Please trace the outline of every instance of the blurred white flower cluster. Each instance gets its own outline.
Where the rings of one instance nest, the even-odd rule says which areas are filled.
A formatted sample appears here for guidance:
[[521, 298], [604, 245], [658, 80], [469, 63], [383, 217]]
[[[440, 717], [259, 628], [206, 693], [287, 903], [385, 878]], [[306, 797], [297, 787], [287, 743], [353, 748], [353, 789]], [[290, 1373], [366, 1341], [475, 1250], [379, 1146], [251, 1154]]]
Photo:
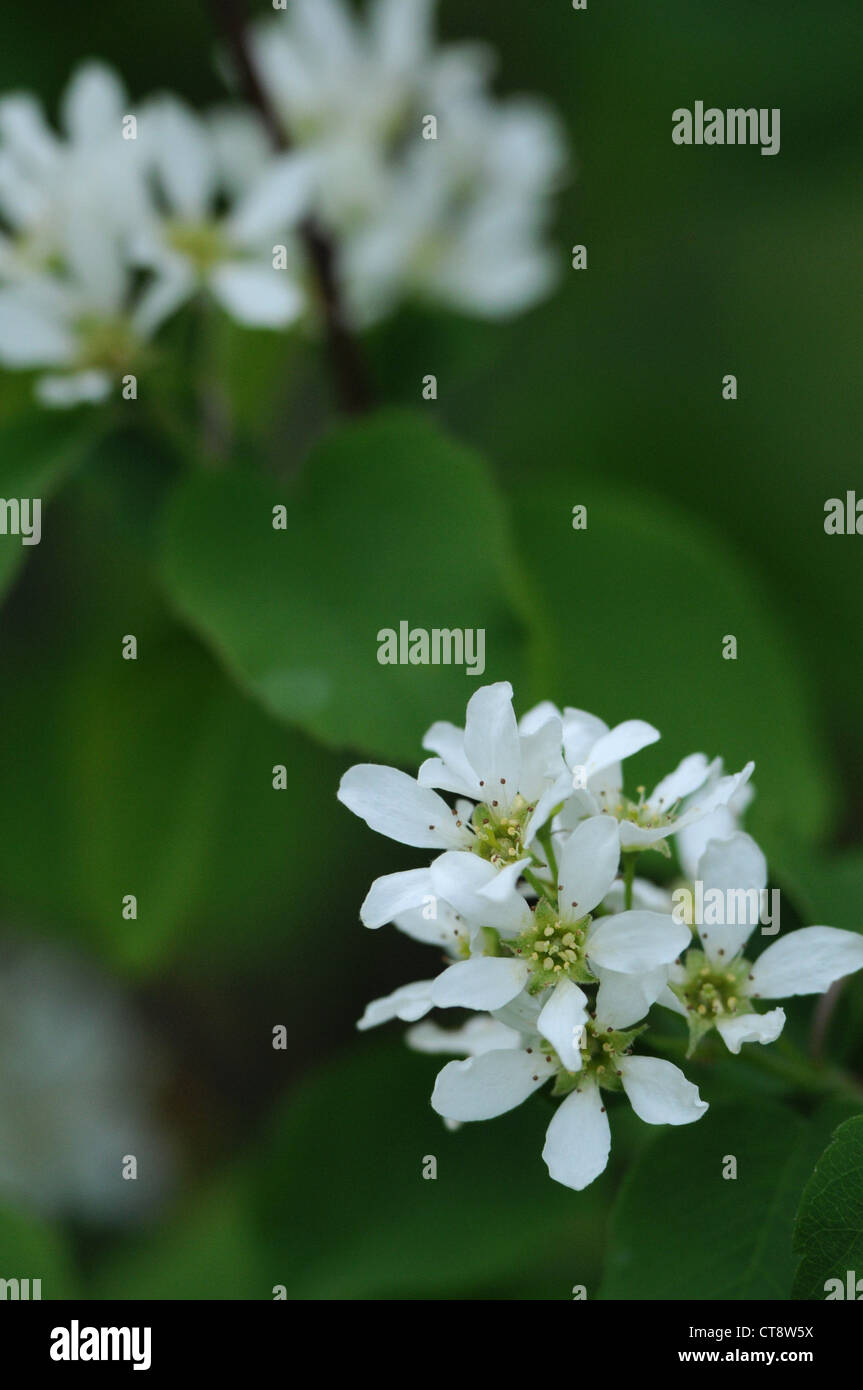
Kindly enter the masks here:
[[[148, 343], [165, 322], [193, 297], [208, 295], [242, 325], [280, 329], [314, 317], [319, 295], [305, 258], [300, 228], [313, 225], [333, 240], [336, 279], [346, 322], [360, 329], [391, 311], [406, 297], [419, 297], [482, 316], [508, 315], [528, 307], [551, 287], [555, 258], [543, 240], [552, 196], [560, 181], [564, 148], [556, 124], [540, 104], [522, 99], [493, 100], [488, 91], [489, 54], [473, 44], [436, 47], [431, 36], [432, 0], [374, 0], [360, 19], [343, 0], [292, 0], [291, 7], [251, 30], [247, 45], [266, 99], [283, 124], [286, 150], [272, 149], [262, 114], [248, 106], [197, 114], [172, 94], [132, 103], [117, 75], [103, 64], [88, 62], [74, 73], [61, 103], [59, 132], [52, 128], [34, 96], [14, 93], [0, 100], [0, 364], [43, 371], [36, 392], [45, 405], [100, 401], [148, 360]], [[229, 55], [220, 64], [232, 76]]]
[[[822, 925], [796, 930], [770, 944], [753, 962], [744, 952], [757, 924], [768, 869], [757, 843], [737, 827], [754, 764], [731, 776], [700, 753], [688, 756], [648, 795], [624, 793], [622, 761], [660, 738], [656, 728], [638, 719], [611, 728], [584, 711], [541, 704], [516, 721], [508, 682], [478, 689], [467, 706], [465, 729], [437, 722], [423, 740], [430, 755], [413, 778], [395, 769], [367, 764], [351, 768], [342, 779], [338, 798], [372, 828], [404, 844], [442, 851], [429, 866], [376, 879], [360, 909], [363, 923], [375, 929], [388, 922], [444, 953], [445, 968], [434, 977], [410, 984], [369, 1005], [359, 1026], [364, 1029], [397, 1017], [415, 1024], [408, 1039], [419, 1050], [464, 1057], [445, 1065], [435, 1084], [431, 1105], [450, 1123], [491, 1118], [515, 1107], [549, 1081], [560, 1103], [548, 1127], [543, 1156], [553, 1179], [580, 1190], [605, 1170], [610, 1146], [607, 1094], [622, 1090], [639, 1117], [650, 1124], [691, 1124], [708, 1109], [695, 1087], [674, 1063], [652, 1054], [647, 1014], [658, 1005], [687, 1019], [691, 1052], [714, 1029], [733, 1054], [748, 1042], [769, 1043], [779, 1036], [786, 1017], [781, 1007], [761, 1011], [758, 1001], [825, 991], [836, 979], [863, 967], [863, 935]], [[670, 855], [674, 843], [684, 879], [700, 881], [713, 906], [707, 925], [683, 921], [669, 890], [635, 874], [640, 855], [651, 850]], [[454, 1031], [422, 1019], [435, 1007], [475, 1010], [469, 1022]]]
[[[43, 1215], [72, 1217], [90, 1222], [128, 1224], [148, 1216], [172, 1190], [177, 1170], [172, 1145], [157, 1115], [158, 1072], [151, 1042], [129, 1014], [128, 1003], [118, 991], [77, 961], [47, 945], [20, 945], [4, 941], [0, 958], [0, 1201], [24, 1205]], [[135, 1180], [122, 1173], [131, 1157], [138, 1162]]]

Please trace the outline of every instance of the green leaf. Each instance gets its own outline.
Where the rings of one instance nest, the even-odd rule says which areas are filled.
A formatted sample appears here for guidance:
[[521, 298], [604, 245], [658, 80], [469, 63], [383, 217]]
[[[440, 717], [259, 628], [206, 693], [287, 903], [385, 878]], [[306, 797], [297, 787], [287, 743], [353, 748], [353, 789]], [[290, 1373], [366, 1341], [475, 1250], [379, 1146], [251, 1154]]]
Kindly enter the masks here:
[[[600, 1296], [606, 1299], [787, 1299], [790, 1295], [794, 1266], [791, 1242], [793, 1220], [800, 1193], [825, 1136], [849, 1107], [830, 1101], [807, 1122], [779, 1104], [763, 1099], [752, 1105], [712, 1106], [704, 1119], [688, 1127], [665, 1129], [642, 1155], [624, 1182], [613, 1213], [607, 1263]], [[736, 1158], [737, 1178], [723, 1178], [723, 1168], [729, 1156]]]
[[[300, 734], [276, 722], [234, 688], [205, 650], [171, 618], [148, 574], [145, 548], [122, 518], [111, 517], [93, 479], [68, 491], [58, 504], [57, 527], [40, 551], [33, 574], [51, 604], [38, 607], [11, 602], [3, 612], [3, 659], [16, 678], [0, 684], [0, 720], [13, 734], [5, 749], [0, 824], [0, 914], [86, 944], [118, 967], [143, 973], [204, 948], [208, 959], [263, 956], [271, 963], [308, 921], [310, 888], [332, 867], [330, 828], [339, 825], [340, 872], [326, 890], [329, 909], [353, 922], [369, 875], [359, 869], [363, 828], [340, 810], [335, 795], [342, 763]], [[138, 660], [121, 658], [123, 635], [137, 636]], [[123, 918], [123, 898], [133, 893], [138, 899], [137, 919]], [[273, 789], [273, 768], [287, 768], [286, 790]], [[33, 641], [34, 615], [38, 615], [39, 643]]]
[[[515, 564], [503, 507], [487, 470], [477, 455], [445, 438], [431, 424], [406, 414], [393, 414], [340, 428], [317, 448], [295, 487], [278, 487], [250, 475], [216, 474], [191, 478], [168, 513], [163, 564], [165, 586], [180, 614], [203, 636], [238, 682], [278, 718], [298, 724], [331, 746], [357, 748], [382, 757], [416, 759], [423, 732], [434, 719], [462, 718], [466, 701], [480, 683], [499, 678], [519, 679], [524, 657], [522, 630], [514, 611], [524, 608], [524, 587]], [[397, 629], [403, 619], [413, 628], [484, 628], [487, 669], [472, 677], [454, 665], [380, 665], [378, 630]], [[287, 530], [274, 529], [272, 508], [287, 506]]]
[[[461, 1297], [478, 1285], [517, 1283], [521, 1300], [548, 1290], [545, 1269], [554, 1264], [564, 1267], [556, 1297], [570, 1299], [572, 1285], [584, 1283], [591, 1298], [597, 1286], [599, 1254], [614, 1173], [605, 1174], [587, 1193], [577, 1194], [551, 1181], [541, 1157], [544, 1133], [553, 1110], [543, 1096], [496, 1120], [448, 1131], [428, 1103], [434, 1076], [447, 1059], [412, 1054], [401, 1042], [377, 1042], [314, 1073], [295, 1091], [278, 1116], [255, 1161], [258, 1230], [266, 1247], [267, 1286], [285, 1284], [289, 1297], [314, 1300]], [[437, 1159], [437, 1178], [424, 1178], [422, 1170], [430, 1157]]]
[[[92, 410], [71, 414], [41, 410], [18, 415], [0, 425], [0, 499], [40, 499], [42, 506], [41, 523], [43, 535], [46, 524], [45, 504], [71, 469], [82, 460], [105, 426]], [[6, 591], [29, 552], [32, 557], [38, 546], [23, 546], [20, 535], [0, 534], [0, 597]]]
[[[638, 716], [655, 724], [664, 737], [627, 766], [627, 784], [642, 780], [649, 786], [695, 749], [723, 757], [730, 771], [755, 758], [755, 799], [748, 822], [769, 856], [790, 824], [799, 836], [813, 837], [823, 825], [831, 797], [826, 760], [810, 718], [808, 679], [774, 611], [740, 557], [684, 510], [650, 500], [643, 492], [614, 492], [576, 471], [568, 484], [544, 482], [527, 488], [516, 510], [522, 554], [528, 555], [552, 626], [543, 686], [532, 693], [595, 712], [611, 723]], [[580, 503], [588, 508], [587, 530], [572, 530], [572, 507]], [[722, 658], [723, 638], [737, 637], [737, 660]]]
[[135, 1236], [120, 1253], [113, 1254], [98, 1268], [84, 1293], [87, 1298], [99, 1300], [244, 1300], [272, 1298], [272, 1293], [265, 1283], [256, 1251], [248, 1196], [242, 1184], [233, 1178], [223, 1179], [185, 1203], [182, 1210], [163, 1222], [149, 1237]]
[[30, 1280], [30, 1297], [33, 1298], [33, 1280], [41, 1280], [41, 1300], [66, 1299], [77, 1295], [70, 1255], [63, 1236], [50, 1225], [36, 1217], [6, 1208], [0, 1208], [0, 1278], [7, 1279]]
[[863, 1115], [857, 1115], [841, 1124], [819, 1160], [802, 1196], [794, 1231], [794, 1249], [802, 1258], [794, 1281], [793, 1294], [794, 1299], [824, 1300], [828, 1291], [825, 1286], [828, 1279], [840, 1279], [844, 1297], [848, 1273], [853, 1271], [854, 1279], [863, 1278]]

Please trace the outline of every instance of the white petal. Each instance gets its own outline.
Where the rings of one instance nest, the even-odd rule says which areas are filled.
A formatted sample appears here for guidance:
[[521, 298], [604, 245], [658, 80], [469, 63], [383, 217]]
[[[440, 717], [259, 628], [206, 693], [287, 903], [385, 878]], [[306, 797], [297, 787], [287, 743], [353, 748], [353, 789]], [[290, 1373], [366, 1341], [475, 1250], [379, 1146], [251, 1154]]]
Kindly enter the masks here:
[[445, 1029], [428, 1020], [417, 1024], [406, 1033], [405, 1041], [415, 1050], [433, 1054], [451, 1054], [463, 1056], [479, 1056], [486, 1052], [504, 1049], [516, 1049], [522, 1047], [523, 1039], [520, 1033], [493, 1018], [483, 1015], [479, 1015], [468, 1020], [462, 1027], [455, 1029]]
[[432, 891], [440, 898], [445, 900], [474, 928], [485, 926], [492, 927], [509, 936], [516, 935], [532, 924], [532, 916], [529, 906], [516, 890], [515, 883], [524, 860], [501, 871], [476, 855], [455, 851], [440, 856], [431, 867]]
[[[478, 800], [482, 800], [482, 791], [477, 777], [469, 767], [466, 776], [454, 769], [452, 764], [438, 757], [427, 758], [420, 766], [417, 775], [417, 780], [420, 785], [428, 786]], [[471, 803], [470, 811], [471, 815], [474, 807]]]
[[604, 769], [621, 761], [661, 738], [659, 731], [644, 721], [638, 719], [625, 721], [600, 737], [594, 744], [585, 762], [586, 772], [588, 779]]
[[0, 141], [5, 149], [11, 152], [22, 167], [43, 177], [55, 167], [59, 151], [59, 143], [46, 120], [40, 103], [29, 93], [15, 93], [0, 99]]
[[670, 987], [665, 987], [657, 997], [657, 1003], [685, 1018], [687, 1017], [687, 1009]]
[[215, 147], [206, 123], [179, 99], [165, 95], [147, 104], [140, 116], [142, 147], [160, 181], [171, 213], [177, 217], [192, 222], [202, 222], [210, 216], [216, 191]]
[[699, 862], [697, 876], [703, 882], [705, 895], [716, 888], [724, 895], [724, 905], [716, 915], [720, 920], [705, 926], [697, 926], [706, 954], [716, 964], [723, 958], [728, 962], [737, 955], [758, 923], [760, 915], [760, 891], [767, 883], [767, 864], [762, 852], [750, 835], [740, 832], [723, 841], [711, 840]]
[[585, 711], [567, 707], [563, 713], [563, 735], [565, 758], [569, 767], [584, 766], [591, 749], [599, 739], [609, 732], [608, 727], [602, 720]]
[[454, 1061], [447, 1064], [437, 1076], [431, 1100], [432, 1107], [445, 1118], [461, 1121], [489, 1119], [509, 1111], [521, 1103], [550, 1077], [555, 1068], [540, 1055], [503, 1047], [463, 1061]]
[[342, 777], [337, 798], [373, 829], [399, 842], [420, 848], [465, 847], [470, 844], [470, 834], [464, 826], [458, 827], [449, 807], [433, 790], [421, 787], [406, 774], [396, 769], [372, 764], [359, 764], [349, 769]]
[[771, 944], [753, 965], [747, 992], [753, 997], [776, 998], [824, 992], [835, 981], [863, 967], [863, 935], [827, 926], [818, 925], [794, 931]]
[[666, 812], [679, 800], [697, 790], [704, 782], [708, 772], [709, 764], [705, 754], [697, 753], [684, 758], [673, 772], [664, 778], [654, 789], [648, 799], [648, 804], [658, 811]]
[[399, 912], [392, 920], [397, 929], [413, 939], [429, 945], [443, 946], [447, 952], [455, 958], [459, 956], [463, 947], [468, 946], [471, 938], [469, 928], [448, 905], [439, 899], [435, 905], [435, 915], [431, 916], [429, 904]]
[[433, 1003], [438, 1007], [465, 1007], [483, 1011], [501, 1008], [519, 993], [528, 979], [529, 969], [526, 963], [516, 959], [503, 957], [477, 957], [451, 965], [434, 982], [431, 993]]
[[487, 802], [498, 801], [502, 807], [507, 806], [518, 790], [521, 757], [519, 736], [512, 704], [512, 688], [509, 682], [500, 682], [480, 688], [474, 693], [467, 705], [464, 748], [468, 761], [479, 779], [485, 783], [480, 793]]
[[0, 362], [12, 367], [21, 368], [44, 366], [64, 365], [73, 361], [76, 341], [64, 322], [28, 299], [23, 291], [0, 291]]
[[785, 1021], [785, 1011], [779, 1007], [763, 1014], [748, 1013], [721, 1020], [716, 1027], [732, 1054], [739, 1054], [742, 1043], [755, 1042], [766, 1044], [773, 1042], [781, 1034]]
[[539, 1040], [537, 1021], [542, 1006], [539, 998], [524, 991], [500, 1009], [493, 1012], [497, 1020], [518, 1031], [531, 1041], [532, 1045], [538, 1045]]
[[[519, 789], [528, 801], [537, 801], [550, 782], [554, 782], [567, 772], [562, 753], [562, 725], [559, 717], [554, 715], [530, 733], [524, 733], [520, 723], [521, 761]], [[563, 784], [568, 789], [571, 783], [568, 777]]]
[[618, 823], [613, 817], [602, 815], [583, 821], [560, 845], [558, 851], [558, 880], [562, 890], [560, 898], [562, 916], [566, 921], [582, 917], [593, 909], [607, 893], [617, 873], [619, 862]]
[[582, 1060], [580, 1047], [586, 1021], [588, 1017], [587, 997], [579, 987], [569, 980], [562, 980], [553, 989], [537, 1020], [537, 1028], [541, 1036], [550, 1042], [568, 1071], [573, 1072], [581, 1070]]
[[437, 758], [428, 759], [419, 770], [418, 779], [423, 785], [430, 785], [462, 794], [476, 800], [482, 800], [482, 792], [478, 784], [478, 777], [467, 758], [464, 747], [464, 730], [446, 721], [439, 721], [432, 725], [423, 740], [423, 747], [437, 754]]
[[253, 327], [276, 328], [287, 326], [299, 317], [304, 307], [304, 298], [301, 290], [285, 271], [274, 269], [271, 264], [257, 264], [250, 262], [232, 261], [216, 267], [211, 273], [209, 282], [212, 292], [221, 305], [238, 323]]
[[[529, 817], [524, 827], [524, 839], [526, 844], [531, 844], [535, 836], [542, 828], [555, 808], [572, 796], [571, 776], [565, 766], [559, 777], [544, 790], [537, 800], [534, 810]], [[590, 810], [597, 811], [594, 805]]]
[[717, 781], [708, 780], [703, 788], [688, 801], [683, 815], [678, 823], [678, 827], [700, 818], [727, 804], [737, 797], [750, 778], [755, 766], [754, 761], [749, 761], [739, 773], [720, 777]]
[[651, 971], [674, 960], [690, 943], [691, 935], [688, 926], [674, 922], [670, 916], [643, 910], [632, 910], [610, 918], [604, 917], [597, 920], [589, 930], [586, 946], [589, 959], [599, 967], [629, 973]]
[[619, 826], [620, 842], [622, 850], [640, 849], [664, 839], [675, 833], [680, 822], [672, 822], [668, 825], [663, 827], [649, 827], [643, 826], [622, 819]]
[[240, 244], [252, 247], [259, 246], [299, 220], [308, 209], [313, 183], [313, 166], [308, 158], [295, 155], [285, 155], [272, 161], [236, 206], [227, 224], [229, 235]]
[[735, 888], [764, 888], [767, 882], [767, 864], [763, 853], [753, 838], [741, 831], [724, 840], [712, 840], [707, 846], [698, 864], [698, 877], [703, 881], [705, 888], [718, 888], [724, 891]]
[[588, 1084], [580, 1091], [574, 1091], [563, 1101], [549, 1124], [542, 1155], [552, 1179], [576, 1190], [582, 1190], [604, 1171], [607, 1164], [611, 1138], [609, 1126], [600, 1092], [596, 1085]]
[[374, 881], [360, 909], [360, 917], [364, 925], [371, 928], [377, 928], [394, 920], [396, 915], [423, 904], [423, 899], [432, 895], [431, 871], [427, 868], [396, 873], [380, 877]]
[[371, 32], [379, 59], [388, 70], [407, 74], [419, 70], [427, 55], [430, 44], [430, 20], [432, 0], [378, 0], [371, 14]]
[[194, 294], [198, 284], [195, 272], [190, 263], [179, 257], [173, 257], [156, 266], [153, 278], [145, 287], [133, 312], [133, 327], [145, 338], [150, 336]]
[[597, 1025], [602, 1028], [624, 1029], [642, 1020], [654, 1002], [659, 999], [666, 987], [668, 978], [668, 966], [660, 966], [653, 970], [636, 974], [629, 974], [603, 969], [598, 970], [599, 988], [596, 1001]]
[[557, 707], [550, 701], [542, 701], [524, 714], [518, 722], [519, 733], [523, 737], [533, 735], [553, 718], [561, 720], [561, 714]]
[[691, 881], [698, 877], [698, 863], [708, 844], [713, 839], [726, 840], [735, 834], [738, 829], [737, 817], [730, 806], [722, 806], [703, 817], [678, 829], [676, 841], [677, 853], [685, 877]]
[[708, 1108], [708, 1104], [701, 1100], [697, 1086], [687, 1080], [683, 1072], [669, 1061], [648, 1056], [632, 1056], [621, 1059], [622, 1085], [636, 1114], [647, 1123], [679, 1125], [691, 1123], [701, 1118]]
[[88, 61], [77, 68], [65, 90], [61, 104], [61, 117], [63, 125], [73, 140], [82, 142], [95, 140], [114, 134], [119, 144], [122, 137], [121, 121], [127, 99], [118, 77], [106, 64]]
[[397, 1017], [405, 1021], [414, 1021], [424, 1016], [433, 1007], [429, 992], [434, 981], [419, 981], [401, 987], [388, 996], [377, 999], [368, 1004], [362, 1017], [357, 1024], [358, 1029], [364, 1030], [391, 1020]]
[[36, 383], [35, 392], [37, 399], [44, 405], [51, 408], [68, 408], [83, 404], [94, 404], [103, 401], [110, 393], [113, 383], [108, 373], [94, 369], [61, 376], [47, 375], [40, 378]]

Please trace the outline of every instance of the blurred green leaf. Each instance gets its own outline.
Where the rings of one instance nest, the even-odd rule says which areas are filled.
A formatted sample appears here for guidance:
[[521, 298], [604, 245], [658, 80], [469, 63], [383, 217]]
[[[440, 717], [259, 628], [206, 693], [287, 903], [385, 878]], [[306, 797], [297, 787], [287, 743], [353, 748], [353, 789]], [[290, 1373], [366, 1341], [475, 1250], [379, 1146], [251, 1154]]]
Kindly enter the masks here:
[[[341, 874], [328, 892], [333, 912], [349, 908], [353, 921], [364, 885], [350, 869], [362, 832], [335, 802], [342, 761], [271, 718], [235, 689], [200, 645], [168, 615], [149, 573], [146, 528], [111, 510], [117, 491], [102, 495], [100, 477], [88, 474], [60, 498], [56, 523], [28, 570], [27, 581], [4, 611], [0, 639], [9, 680], [0, 684], [0, 720], [15, 735], [6, 742], [3, 780], [3, 832], [0, 836], [0, 909], [7, 919], [85, 942], [117, 966], [151, 971], [180, 954], [250, 958], [286, 948], [292, 928], [306, 923], [308, 888], [331, 864], [327, 827], [339, 820]], [[126, 633], [138, 638], [138, 659], [124, 661], [120, 651]], [[130, 893], [138, 897], [137, 921], [122, 918], [122, 899]], [[33, 610], [32, 591], [51, 593], [50, 607]], [[273, 767], [286, 767], [286, 790], [273, 789]], [[33, 611], [40, 615], [34, 641]]]
[[802, 1258], [792, 1289], [794, 1299], [824, 1300], [826, 1293], [825, 1285], [828, 1278], [839, 1278], [845, 1298], [847, 1274], [853, 1270], [855, 1280], [863, 1277], [863, 1115], [858, 1115], [841, 1124], [819, 1160], [814, 1172], [803, 1193], [794, 1231], [794, 1249]]
[[32, 1280], [41, 1280], [41, 1300], [64, 1299], [78, 1296], [69, 1250], [62, 1235], [47, 1223], [33, 1216], [5, 1208], [0, 1208], [0, 1279], [30, 1279], [30, 1299], [34, 1297]]
[[[342, 1058], [308, 1078], [284, 1105], [255, 1163], [258, 1230], [267, 1248], [267, 1285], [284, 1284], [291, 1299], [371, 1299], [467, 1296], [473, 1286], [506, 1283], [518, 1286], [520, 1299], [534, 1297], [534, 1283], [548, 1293], [546, 1267], [565, 1267], [556, 1296], [568, 1300], [573, 1284], [582, 1283], [593, 1296], [613, 1171], [579, 1195], [551, 1181], [541, 1157], [543, 1135], [553, 1109], [542, 1097], [499, 1119], [449, 1132], [428, 1104], [434, 1075], [446, 1059], [414, 1055], [401, 1043], [378, 1043]], [[437, 1159], [437, 1178], [423, 1179], [423, 1167], [430, 1155]]]
[[189, 1199], [180, 1210], [147, 1237], [135, 1237], [119, 1252], [106, 1259], [84, 1290], [84, 1297], [100, 1300], [249, 1300], [273, 1297], [265, 1283], [256, 1250], [248, 1197], [243, 1185], [233, 1178], [220, 1182]]
[[[517, 611], [524, 613], [524, 593], [508, 534], [505, 512], [488, 471], [476, 455], [442, 436], [431, 424], [406, 414], [392, 414], [337, 429], [317, 448], [294, 489], [272, 487], [252, 476], [216, 474], [190, 478], [168, 513], [163, 569], [166, 587], [178, 611], [215, 650], [231, 674], [275, 716], [298, 724], [328, 744], [392, 758], [417, 758], [422, 733], [434, 719], [461, 718], [467, 699], [479, 683], [505, 677], [518, 681], [525, 657]], [[413, 628], [485, 628], [487, 665], [484, 676], [471, 678], [455, 666], [379, 665], [377, 631], [398, 626], [403, 619]], [[287, 506], [287, 530], [273, 529], [273, 507]]]
[[[41, 523], [43, 535], [46, 525], [46, 503], [70, 470], [84, 459], [104, 429], [104, 423], [95, 411], [55, 412], [43, 410], [30, 410], [0, 423], [0, 499], [25, 498], [42, 500]], [[0, 534], [0, 598], [11, 583], [24, 560], [35, 552], [38, 546], [23, 546], [20, 535]]]
[[[226, 950], [234, 958], [241, 938], [244, 955], [264, 952], [305, 918], [304, 899], [308, 886], [330, 863], [323, 827], [338, 814], [334, 793], [340, 771], [335, 760], [292, 731], [278, 726], [236, 692], [202, 651], [185, 634], [169, 627], [133, 628], [140, 640], [137, 662], [120, 659], [120, 639], [127, 626], [119, 622], [110, 647], [90, 648], [46, 683], [40, 663], [18, 669], [18, 680], [0, 690], [0, 718], [17, 733], [4, 765], [4, 795], [16, 813], [7, 817], [0, 843], [0, 884], [7, 917], [24, 911], [83, 938], [116, 965], [150, 970], [202, 939], [209, 954]], [[137, 920], [124, 920], [121, 909], [125, 894], [137, 895]], [[274, 791], [272, 768], [287, 767], [287, 790]]]
[[[610, 723], [638, 716], [656, 724], [663, 740], [639, 755], [634, 770], [650, 785], [692, 750], [723, 756], [728, 770], [736, 770], [752, 757], [756, 762], [751, 826], [769, 853], [790, 823], [798, 836], [813, 837], [823, 825], [830, 798], [826, 764], [811, 717], [804, 672], [797, 665], [779, 620], [740, 558], [690, 514], [638, 492], [614, 492], [576, 469], [568, 483], [540, 481], [526, 490], [516, 509], [522, 554], [529, 557], [554, 631], [546, 658], [547, 686], [534, 692], [599, 714]], [[572, 529], [572, 509], [577, 503], [588, 507], [587, 530]], [[737, 660], [722, 659], [723, 640], [728, 633], [737, 637]]]
[[[623, 1185], [612, 1216], [609, 1251], [600, 1296], [605, 1299], [788, 1299], [794, 1270], [791, 1240], [794, 1215], [800, 1194], [825, 1137], [849, 1108], [841, 1102], [828, 1102], [806, 1122], [784, 1107], [762, 1097], [755, 1105], [713, 1106], [699, 1123], [683, 1128], [670, 1128], [658, 1136], [633, 1167]], [[737, 1159], [737, 1178], [722, 1177], [728, 1155]]]

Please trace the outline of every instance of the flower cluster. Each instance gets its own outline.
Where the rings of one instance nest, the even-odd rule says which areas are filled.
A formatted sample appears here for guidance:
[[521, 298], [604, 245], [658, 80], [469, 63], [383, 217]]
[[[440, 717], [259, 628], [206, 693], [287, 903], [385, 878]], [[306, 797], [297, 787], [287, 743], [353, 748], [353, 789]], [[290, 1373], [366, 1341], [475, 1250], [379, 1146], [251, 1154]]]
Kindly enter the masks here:
[[[784, 1027], [782, 1008], [760, 1009], [760, 1001], [825, 991], [836, 979], [863, 967], [863, 936], [823, 925], [796, 930], [769, 945], [752, 963], [743, 953], [757, 922], [748, 893], [766, 886], [766, 860], [754, 840], [738, 828], [750, 794], [751, 762], [733, 776], [698, 752], [687, 757], [649, 793], [625, 794], [621, 764], [660, 736], [649, 723], [631, 719], [612, 728], [584, 711], [541, 704], [516, 721], [508, 682], [478, 689], [467, 705], [465, 729], [437, 722], [423, 740], [430, 754], [415, 779], [393, 768], [367, 764], [352, 767], [342, 778], [338, 798], [372, 828], [404, 844], [442, 851], [430, 865], [376, 879], [361, 908], [362, 923], [374, 929], [391, 922], [411, 937], [444, 950], [445, 968], [433, 978], [411, 983], [370, 1004], [358, 1026], [363, 1029], [397, 1018], [414, 1024], [407, 1038], [416, 1049], [464, 1058], [448, 1062], [437, 1077], [431, 1105], [450, 1123], [492, 1118], [513, 1108], [550, 1081], [558, 1106], [547, 1130], [543, 1156], [553, 1179], [580, 1191], [605, 1169], [610, 1146], [606, 1093], [623, 1090], [639, 1118], [651, 1124], [688, 1124], [700, 1118], [708, 1106], [677, 1065], [651, 1054], [647, 1017], [654, 1005], [672, 1010], [688, 1019], [691, 1051], [714, 1029], [733, 1054], [746, 1042], [771, 1043]], [[673, 842], [683, 877], [724, 893], [708, 927], [692, 927], [674, 909], [671, 891], [637, 875], [641, 855], [653, 851], [671, 857]], [[447, 1030], [424, 1018], [434, 1008], [476, 1011], [464, 1026]], [[749, 907], [738, 914], [738, 893]]]
[[[190, 299], [209, 297], [242, 325], [276, 329], [313, 319], [316, 301], [299, 229], [313, 224], [335, 240], [338, 287], [349, 323], [362, 326], [385, 315], [405, 296], [425, 297], [474, 314], [492, 316], [521, 311], [547, 291], [554, 262], [543, 240], [550, 198], [562, 170], [562, 140], [545, 109], [528, 100], [495, 101], [488, 94], [489, 56], [474, 45], [435, 47], [430, 33], [431, 0], [375, 0], [362, 20], [341, 0], [293, 0], [289, 10], [253, 28], [248, 45], [267, 102], [284, 124], [286, 151], [273, 150], [262, 113], [238, 106], [200, 115], [170, 94], [132, 104], [117, 75], [101, 63], [86, 63], [73, 75], [62, 102], [60, 132], [51, 128], [34, 96], [14, 93], [0, 101], [0, 364], [42, 371], [36, 394], [47, 405], [103, 400], [122, 373], [139, 370], [155, 332]], [[220, 64], [231, 79], [230, 58]]]

